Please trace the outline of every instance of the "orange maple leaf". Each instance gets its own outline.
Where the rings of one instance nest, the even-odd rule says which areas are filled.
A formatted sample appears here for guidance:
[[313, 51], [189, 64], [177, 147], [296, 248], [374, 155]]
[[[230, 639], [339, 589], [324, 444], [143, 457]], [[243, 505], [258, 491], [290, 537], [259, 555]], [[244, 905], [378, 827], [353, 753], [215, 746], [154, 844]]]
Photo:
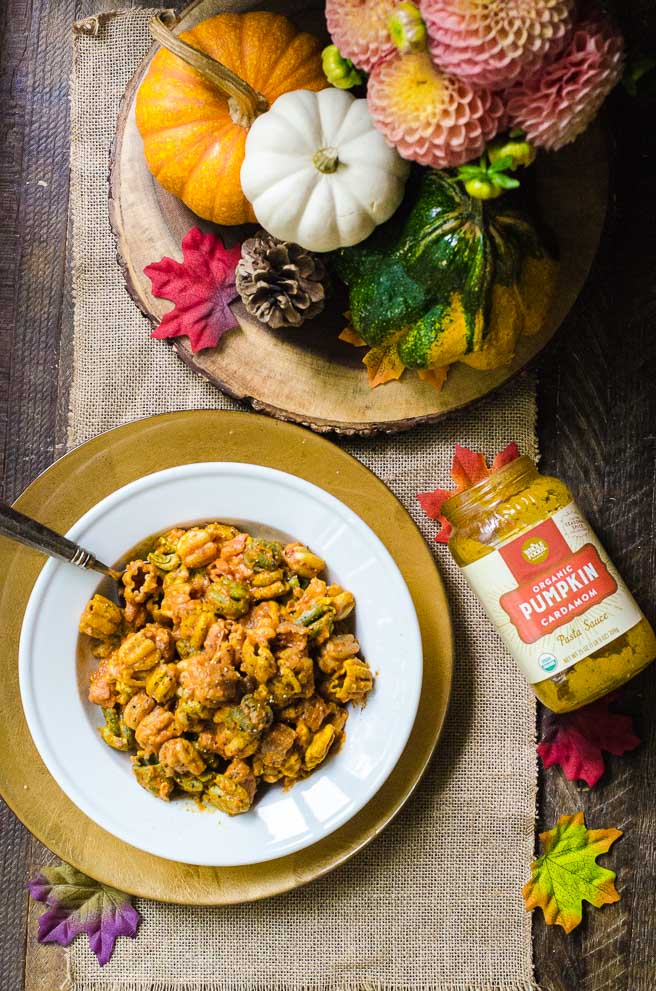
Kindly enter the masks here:
[[459, 445], [455, 445], [451, 474], [456, 486], [453, 490], [437, 489], [431, 492], [419, 493], [417, 497], [426, 515], [440, 523], [441, 527], [434, 539], [439, 543], [448, 543], [452, 530], [451, 523], [442, 515], [442, 508], [445, 502], [454, 495], [462, 492], [486, 478], [505, 465], [519, 457], [519, 451], [516, 443], [512, 442], [494, 458], [491, 468], [487, 467], [485, 456]]
[[449, 369], [449, 365], [437, 368], [418, 370], [418, 376], [421, 380], [429, 383], [440, 393], [446, 381]]
[[339, 335], [339, 339], [356, 347], [362, 347], [366, 346], [366, 342], [361, 337], [352, 327], [348, 326], [343, 329]]
[[356, 347], [363, 347], [367, 346], [366, 343], [352, 325], [352, 314], [350, 310], [345, 310], [343, 315], [347, 322], [347, 324], [338, 336], [339, 339]]
[[370, 349], [364, 357], [363, 362], [367, 367], [370, 388], [374, 388], [387, 382], [399, 379], [404, 372], [405, 367], [398, 353], [397, 340], [391, 340]]

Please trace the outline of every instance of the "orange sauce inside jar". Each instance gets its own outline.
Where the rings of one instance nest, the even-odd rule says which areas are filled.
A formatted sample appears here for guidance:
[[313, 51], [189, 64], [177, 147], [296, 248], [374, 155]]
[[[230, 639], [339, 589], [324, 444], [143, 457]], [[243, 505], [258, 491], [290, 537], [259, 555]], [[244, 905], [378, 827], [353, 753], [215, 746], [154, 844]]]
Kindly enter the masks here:
[[538, 698], [554, 712], [568, 712], [596, 700], [623, 684], [656, 659], [656, 635], [575, 504], [569, 488], [558, 479], [541, 475], [530, 458], [520, 457], [487, 478], [445, 502], [442, 511], [454, 528], [448, 548], [522, 669]]

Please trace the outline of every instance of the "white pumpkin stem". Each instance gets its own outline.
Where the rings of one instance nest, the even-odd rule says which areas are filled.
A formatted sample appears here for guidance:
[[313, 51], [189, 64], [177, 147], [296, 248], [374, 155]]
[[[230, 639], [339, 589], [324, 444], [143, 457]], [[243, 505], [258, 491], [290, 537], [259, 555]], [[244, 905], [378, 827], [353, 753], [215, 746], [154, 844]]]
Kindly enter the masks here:
[[326, 147], [318, 150], [314, 155], [312, 161], [319, 172], [326, 174], [334, 173], [337, 169], [339, 165], [339, 160], [337, 148], [332, 147]]
[[201, 74], [207, 81], [221, 90], [228, 98], [230, 116], [235, 123], [247, 129], [257, 116], [269, 109], [269, 104], [266, 98], [235, 73], [206, 53], [199, 50], [173, 33], [163, 20], [163, 14], [153, 16], [149, 23], [150, 34], [160, 44]]

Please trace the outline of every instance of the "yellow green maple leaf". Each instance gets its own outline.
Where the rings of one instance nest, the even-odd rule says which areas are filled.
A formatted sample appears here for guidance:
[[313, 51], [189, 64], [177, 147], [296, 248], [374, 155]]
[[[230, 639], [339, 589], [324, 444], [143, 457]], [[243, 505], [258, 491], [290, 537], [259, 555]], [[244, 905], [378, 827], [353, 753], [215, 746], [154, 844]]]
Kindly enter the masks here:
[[596, 864], [596, 857], [607, 852], [611, 846], [623, 833], [615, 828], [590, 830], [585, 827], [584, 813], [580, 812], [574, 815], [561, 817], [555, 828], [539, 835], [544, 852], [531, 866], [532, 878], [522, 889], [527, 911], [538, 907], [542, 909], [547, 925], [559, 925], [568, 933], [582, 922], [582, 904], [584, 900], [598, 908], [618, 901], [620, 896], [615, 887], [615, 873]]

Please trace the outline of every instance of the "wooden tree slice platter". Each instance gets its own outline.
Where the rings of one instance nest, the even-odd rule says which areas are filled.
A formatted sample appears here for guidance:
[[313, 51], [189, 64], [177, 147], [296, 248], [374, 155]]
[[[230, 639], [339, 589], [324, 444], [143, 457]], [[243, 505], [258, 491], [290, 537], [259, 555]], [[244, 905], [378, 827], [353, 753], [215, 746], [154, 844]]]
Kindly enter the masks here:
[[[361, 350], [336, 339], [345, 322], [346, 295], [336, 294], [321, 316], [297, 330], [271, 331], [249, 316], [239, 300], [232, 305], [240, 327], [227, 333], [217, 348], [192, 354], [187, 338], [177, 339], [173, 346], [184, 363], [234, 398], [250, 403], [256, 410], [315, 429], [350, 434], [398, 431], [438, 419], [491, 393], [529, 364], [549, 342], [575, 302], [588, 275], [604, 225], [608, 195], [607, 147], [602, 129], [598, 124], [572, 145], [555, 155], [541, 155], [535, 171], [540, 214], [557, 239], [561, 261], [559, 285], [548, 320], [536, 336], [522, 338], [513, 364], [485, 373], [460, 364], [453, 366], [441, 393], [409, 371], [401, 379], [370, 390]], [[227, 246], [241, 240], [255, 228], [218, 228], [197, 218], [183, 203], [165, 191], [148, 172], [135, 119], [136, 91], [156, 49], [154, 44], [128, 85], [118, 121], [110, 171], [110, 218], [117, 242], [119, 259], [130, 295], [155, 326], [173, 304], [154, 297], [143, 267], [166, 256], [182, 259], [181, 239], [194, 224], [205, 230], [218, 230]], [[185, 8], [178, 18], [179, 30], [189, 29], [203, 19], [224, 10], [238, 11], [266, 7], [289, 15], [302, 29], [324, 34], [323, 1], [264, 3], [251, 0], [200, 0]]]

